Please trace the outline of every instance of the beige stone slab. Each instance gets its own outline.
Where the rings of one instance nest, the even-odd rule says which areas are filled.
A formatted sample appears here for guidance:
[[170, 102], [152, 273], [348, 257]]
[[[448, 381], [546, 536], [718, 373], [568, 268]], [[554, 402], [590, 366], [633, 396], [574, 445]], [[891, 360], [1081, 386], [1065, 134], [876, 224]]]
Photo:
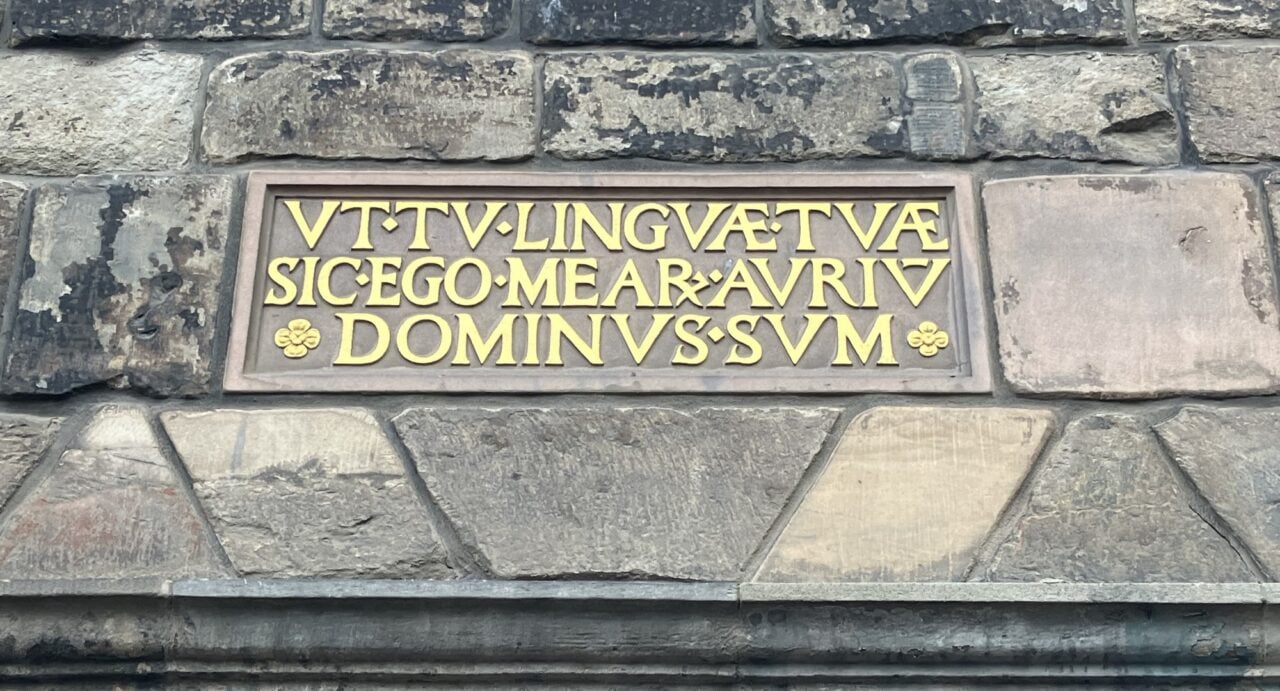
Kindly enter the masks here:
[[758, 581], [928, 581], [961, 579], [971, 566], [975, 552], [1015, 492], [1054, 427], [1054, 415], [1047, 410], [1000, 408], [875, 408], [858, 416], [846, 431], [829, 464], [802, 503], [762, 566]]
[[1247, 395], [1274, 391], [1280, 382], [1280, 335], [1273, 270], [1258, 192], [1252, 180], [1239, 174], [1176, 174], [1042, 177], [993, 182], [984, 188], [1001, 362], [1010, 385], [1018, 392], [1114, 398], [1150, 398], [1186, 393]]

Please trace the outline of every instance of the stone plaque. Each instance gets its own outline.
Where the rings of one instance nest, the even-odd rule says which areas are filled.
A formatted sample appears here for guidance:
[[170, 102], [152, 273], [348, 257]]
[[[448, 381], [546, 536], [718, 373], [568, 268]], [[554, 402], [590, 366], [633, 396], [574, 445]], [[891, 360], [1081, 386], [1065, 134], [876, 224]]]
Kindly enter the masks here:
[[793, 172], [743, 174], [335, 173], [251, 173], [224, 388], [230, 391], [601, 391], [730, 392], [988, 391], [990, 383], [971, 184], [966, 176]]

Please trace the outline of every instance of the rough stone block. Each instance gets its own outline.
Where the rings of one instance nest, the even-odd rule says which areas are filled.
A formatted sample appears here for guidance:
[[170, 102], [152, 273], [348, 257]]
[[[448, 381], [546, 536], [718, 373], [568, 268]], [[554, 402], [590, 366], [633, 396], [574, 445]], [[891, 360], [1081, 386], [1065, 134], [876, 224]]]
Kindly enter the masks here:
[[763, 564], [757, 580], [787, 582], [908, 581], [962, 580], [973, 565], [975, 553], [1020, 485], [1053, 428], [1053, 414], [1043, 410], [972, 408], [875, 408], [858, 416], [846, 431], [825, 470], [803, 500]]
[[168, 169], [183, 166], [189, 158], [195, 115], [195, 106], [203, 62], [201, 56], [144, 50], [111, 57], [37, 51], [0, 54], [0, 171], [28, 174], [62, 175], [89, 172]]
[[62, 423], [62, 418], [49, 418], [15, 414], [0, 414], [0, 509], [3, 507], [40, 460], [51, 445]]
[[987, 45], [1027, 44], [1057, 42], [1121, 43], [1125, 37], [1125, 21], [1122, 3], [1118, 0], [927, 0], [884, 2], [877, 0], [765, 0], [765, 11], [775, 39], [788, 44], [851, 44], [894, 41], [919, 41]]
[[523, 37], [537, 44], [587, 44], [634, 43], [664, 45], [688, 45], [721, 44], [749, 45], [755, 43], [756, 31], [753, 0], [704, 0], [694, 3], [677, 0], [648, 0], [644, 2], [629, 0], [528, 0], [523, 7]]
[[1184, 409], [1177, 416], [1154, 427], [1174, 459], [1187, 474], [1217, 513], [1250, 549], [1273, 578], [1280, 573], [1280, 443], [1280, 409], [1225, 408], [1217, 409], [1196, 406]]
[[377, 422], [368, 412], [357, 409], [278, 409], [253, 411], [221, 410], [202, 412], [173, 411], [162, 414], [163, 424], [193, 481], [197, 493], [229, 558], [241, 574], [298, 577], [444, 578], [450, 576], [443, 547], [424, 508], [406, 479], [404, 467]]
[[1179, 162], [1177, 123], [1167, 94], [1162, 60], [1156, 55], [1080, 53], [1076, 54], [975, 56], [968, 60], [976, 87], [974, 137], [979, 151], [991, 157], [1035, 157], [1101, 161], [1121, 161], [1153, 165]]
[[13, 21], [12, 43], [77, 41], [104, 42], [146, 39], [216, 39], [281, 37], [305, 35], [309, 29], [309, 0], [135, 0], [125, 3], [106, 0], [12, 0], [11, 12]]
[[7, 295], [7, 288], [21, 252], [20, 243], [21, 225], [24, 201], [29, 188], [21, 183], [0, 180], [0, 296]]
[[512, 0], [416, 0], [412, 2], [397, 0], [326, 0], [323, 29], [326, 36], [370, 40], [407, 40], [474, 41], [492, 38], [505, 32], [510, 22]]
[[1271, 37], [1280, 34], [1280, 5], [1273, 0], [1233, 0], [1229, 3], [1218, 0], [1134, 0], [1139, 34], [1142, 40], [1171, 41], [1227, 39], [1245, 37]]
[[161, 452], [145, 409], [113, 405], [100, 408], [69, 450], [65, 451], [47, 476], [17, 504], [0, 531], [0, 578], [44, 578], [216, 577], [228, 575], [176, 471]]
[[964, 71], [956, 55], [948, 53], [927, 53], [909, 57], [904, 64], [906, 79], [906, 94], [909, 104], [906, 120], [911, 153], [916, 157], [930, 159], [964, 159], [973, 155], [970, 136], [969, 111], [964, 94]]
[[230, 162], [259, 157], [298, 156], [331, 159], [355, 158], [445, 160], [509, 160], [527, 157], [534, 152], [536, 133], [532, 59], [527, 53], [464, 51], [418, 52], [351, 50], [347, 51], [258, 53], [237, 57], [219, 65], [210, 77], [202, 140], [205, 158], [215, 162]]
[[118, 388], [130, 387], [156, 395], [194, 395], [209, 391], [213, 356], [213, 337], [221, 287], [225, 245], [236, 186], [231, 178], [218, 176], [116, 176], [77, 179], [68, 183], [50, 183], [40, 188], [35, 203], [29, 251], [19, 296], [3, 391], [56, 394], [102, 382]]
[[1280, 92], [1271, 87], [1267, 76], [1280, 71], [1280, 48], [1256, 47], [1223, 48], [1206, 46], [1181, 46], [1175, 53], [1190, 140], [1202, 160], [1209, 162], [1246, 162], [1280, 158]]
[[1001, 359], [1007, 379], [1018, 392], [1124, 398], [1158, 397], [1183, 393], [1225, 395], [1273, 392], [1280, 383], [1280, 335], [1272, 264], [1256, 188], [1247, 176], [1224, 174], [1171, 174], [1167, 175], [1071, 176], [1006, 180], [988, 184], [984, 190]]
[[1036, 581], [1049, 579], [1082, 582], [1216, 582], [1253, 580], [1251, 573], [1229, 543], [1193, 510], [1190, 496], [1179, 485], [1148, 426], [1130, 415], [1092, 415], [1069, 424], [1064, 436], [1032, 478], [1029, 506], [1017, 517], [1009, 535], [1002, 541], [985, 576], [990, 581]]
[[831, 409], [765, 408], [703, 408], [686, 411], [661, 408], [475, 409], [422, 408], [404, 412], [394, 422], [433, 496], [458, 529], [461, 538], [485, 558], [497, 578], [601, 575], [735, 581], [820, 447], [838, 413]]
[[550, 55], [545, 66], [544, 148], [562, 158], [648, 157], [657, 159], [717, 161], [794, 160], [901, 154], [905, 148], [901, 89], [894, 61], [880, 54], [835, 55], [633, 54], [628, 53]]

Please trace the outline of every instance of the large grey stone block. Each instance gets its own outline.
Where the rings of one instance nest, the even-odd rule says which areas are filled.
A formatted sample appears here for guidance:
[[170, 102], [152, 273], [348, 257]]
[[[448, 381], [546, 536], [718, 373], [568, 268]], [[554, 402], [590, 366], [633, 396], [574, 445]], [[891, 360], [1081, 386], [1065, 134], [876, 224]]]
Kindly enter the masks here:
[[50, 447], [62, 423], [62, 418], [50, 418], [16, 414], [0, 414], [0, 508], [1, 510]]
[[161, 414], [163, 424], [194, 483], [194, 487], [227, 554], [238, 571], [247, 575], [310, 577], [444, 578], [450, 575], [445, 552], [426, 511], [407, 480], [403, 466], [375, 418], [361, 409], [277, 409], [255, 410], [172, 411]]
[[1212, 408], [1195, 406], [1183, 409], [1179, 414], [1154, 428], [1174, 459], [1188, 475], [1216, 512], [1244, 542], [1273, 577], [1280, 573], [1280, 430], [1280, 410], [1269, 408]]
[[987, 580], [1008, 581], [1058, 580], [1090, 582], [1215, 582], [1252, 580], [1252, 575], [1232, 546], [1192, 509], [1192, 498], [1178, 483], [1147, 424], [1127, 414], [1093, 415], [1073, 422], [1032, 479], [1029, 506], [1015, 517], [1010, 534], [1002, 541], [986, 573]]
[[1280, 47], [1252, 47], [1180, 46], [1175, 53], [1190, 139], [1201, 159], [1207, 162], [1246, 162], [1280, 158], [1280, 92], [1271, 87], [1268, 76], [1280, 70]]
[[850, 424], [822, 474], [804, 498], [764, 562], [758, 580], [782, 582], [921, 581], [962, 580], [973, 565], [975, 553], [1018, 488], [1052, 431], [1054, 415], [1046, 410], [1002, 408], [881, 407], [862, 413]]
[[77, 173], [169, 169], [181, 166], [188, 161], [194, 127], [196, 102], [203, 62], [201, 56], [145, 50], [113, 56], [35, 51], [0, 53], [0, 171], [27, 174], [67, 175]]
[[486, 559], [496, 577], [507, 578], [601, 575], [735, 581], [817, 452], [836, 417], [835, 409], [757, 408], [700, 408], [686, 411], [663, 408], [419, 408], [402, 413], [394, 422], [436, 501], [455, 524], [461, 537]]
[[996, 45], [1072, 41], [1119, 43], [1125, 39], [1125, 21], [1122, 3], [1118, 0], [1081, 0], [1070, 2], [1055, 0], [922, 0], [887, 2], [876, 0], [765, 0], [765, 11], [775, 39], [792, 44], [852, 44], [893, 41], [924, 41]]
[[24, 209], [24, 201], [29, 190], [26, 185], [10, 181], [0, 180], [0, 294], [7, 295], [7, 288], [14, 271], [17, 267], [21, 250], [20, 246], [22, 216]]
[[0, 530], [0, 577], [14, 579], [62, 578], [213, 577], [230, 575], [216, 556], [216, 550], [174, 468], [161, 452], [145, 409], [113, 405], [100, 408], [73, 444], [34, 489], [20, 500]]
[[230, 162], [259, 157], [298, 156], [332, 159], [512, 160], [533, 154], [536, 134], [532, 58], [525, 53], [464, 50], [431, 52], [344, 50], [319, 52], [272, 52], [238, 56], [219, 65], [210, 77], [202, 138], [204, 157], [215, 162]]
[[1276, 36], [1280, 29], [1280, 5], [1272, 0], [1234, 0], [1228, 3], [1217, 0], [1135, 0], [1137, 26], [1141, 39], [1164, 41], [1205, 40]]
[[623, 157], [712, 161], [753, 160], [794, 160], [901, 154], [906, 149], [901, 88], [894, 60], [879, 54], [834, 55], [640, 54], [605, 53], [601, 54], [562, 54], [549, 57], [545, 67], [544, 148], [555, 156], [572, 159]]
[[1145, 164], [1168, 164], [1179, 162], [1177, 125], [1167, 92], [1162, 61], [1158, 55], [1144, 54], [1075, 53], [1046, 55], [1024, 54], [975, 56], [968, 59], [976, 89], [974, 135], [978, 151], [992, 157], [1026, 158], [1035, 157], [1101, 161], [1121, 161]]
[[395, 40], [418, 39], [449, 41], [472, 41], [492, 38], [506, 31], [510, 20], [512, 0], [417, 0], [411, 3], [398, 0], [327, 0], [324, 6], [323, 30], [326, 36], [372, 40]]
[[743, 45], [756, 43], [754, 4], [751, 0], [702, 0], [692, 3], [681, 0], [646, 0], [642, 3], [631, 0], [526, 0], [522, 9], [524, 39], [540, 44], [602, 44], [624, 42], [663, 45], [730, 44]]
[[104, 382], [116, 388], [130, 387], [158, 395], [194, 395], [209, 391], [213, 356], [213, 335], [218, 308], [226, 240], [233, 207], [235, 184], [231, 178], [219, 176], [116, 176], [85, 178], [43, 185], [36, 197], [28, 259], [23, 274], [3, 390], [20, 393], [62, 393], [78, 387]]
[[988, 184], [984, 190], [1001, 360], [1009, 383], [1019, 392], [1115, 398], [1159, 397], [1183, 393], [1226, 395], [1273, 392], [1280, 383], [1280, 336], [1272, 262], [1255, 184], [1242, 174], [1176, 174], [1159, 175], [1069, 176], [1006, 180]]
[[12, 43], [64, 41], [106, 42], [145, 39], [218, 39], [297, 36], [308, 33], [310, 2], [306, 0], [131, 0], [127, 3], [108, 0], [12, 0], [11, 12], [13, 23]]

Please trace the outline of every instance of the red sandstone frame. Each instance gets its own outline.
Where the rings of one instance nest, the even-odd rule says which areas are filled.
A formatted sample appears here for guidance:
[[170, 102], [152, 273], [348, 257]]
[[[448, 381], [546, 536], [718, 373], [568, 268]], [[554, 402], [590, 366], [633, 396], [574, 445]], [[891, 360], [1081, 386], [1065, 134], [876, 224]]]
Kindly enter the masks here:
[[[250, 172], [223, 389], [230, 392], [377, 392], [840, 393], [885, 392], [920, 393], [990, 392], [992, 386], [986, 293], [978, 253], [977, 219], [972, 178], [962, 174], [794, 172], [744, 173], [609, 173], [573, 174], [520, 172], [272, 172]], [[260, 343], [261, 278], [265, 270], [264, 236], [272, 224], [276, 198], [282, 194], [311, 195], [328, 190], [364, 195], [378, 189], [419, 196], [432, 190], [481, 195], [496, 190], [599, 195], [615, 189], [697, 194], [773, 191], [794, 195], [807, 190], [828, 195], [845, 188], [865, 197], [870, 194], [928, 194], [945, 200], [945, 218], [952, 242], [949, 298], [956, 367], [947, 369], [894, 368], [890, 371], [861, 369], [721, 369], [707, 373], [672, 366], [663, 369], [560, 367], [461, 368], [383, 367], [361, 371], [332, 367], [299, 371], [263, 371], [256, 368], [255, 342]]]

